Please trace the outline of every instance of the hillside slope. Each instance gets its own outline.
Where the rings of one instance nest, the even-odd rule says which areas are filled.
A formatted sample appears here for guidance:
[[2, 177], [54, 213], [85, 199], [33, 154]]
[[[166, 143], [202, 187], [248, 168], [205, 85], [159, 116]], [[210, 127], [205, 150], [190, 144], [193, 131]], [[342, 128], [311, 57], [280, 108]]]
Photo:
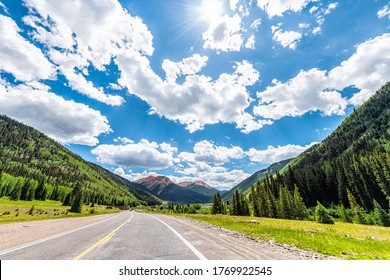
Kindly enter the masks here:
[[[31, 184], [31, 193], [36, 191], [37, 185], [33, 182], [44, 181], [46, 190], [46, 197], [58, 200], [64, 200], [66, 193], [70, 191], [75, 184], [80, 183], [84, 186], [85, 198], [87, 202], [95, 202], [101, 204], [114, 205], [118, 206], [123, 205], [128, 205], [147, 204], [151, 205], [161, 203], [158, 199], [144, 190], [134, 188], [123, 179], [107, 170], [95, 164], [86, 161], [66, 148], [35, 129], [14, 120], [4, 115], [0, 115], [0, 169], [7, 174], [33, 180]], [[3, 195], [9, 195], [17, 186], [16, 182], [5, 185], [0, 194]], [[59, 189], [61, 192], [57, 193]]]
[[272, 164], [272, 165], [265, 169], [256, 172], [249, 177], [238, 184], [227, 192], [222, 195], [221, 198], [224, 201], [231, 201], [233, 197], [233, 195], [236, 191], [237, 189], [240, 193], [244, 193], [248, 191], [252, 185], [268, 176], [270, 176], [274, 174], [284, 168], [291, 160], [292, 159], [288, 159], [277, 163]]
[[349, 116], [343, 122], [335, 131], [319, 144], [312, 147], [297, 157], [275, 177], [266, 183], [274, 189], [281, 185], [287, 186], [291, 191], [297, 185], [305, 201], [306, 205], [311, 206], [315, 205], [318, 201], [325, 204], [342, 204], [347, 207], [356, 207], [356, 204], [368, 211], [372, 210], [377, 201], [383, 208], [388, 209], [390, 200], [390, 83], [387, 83], [373, 96]]

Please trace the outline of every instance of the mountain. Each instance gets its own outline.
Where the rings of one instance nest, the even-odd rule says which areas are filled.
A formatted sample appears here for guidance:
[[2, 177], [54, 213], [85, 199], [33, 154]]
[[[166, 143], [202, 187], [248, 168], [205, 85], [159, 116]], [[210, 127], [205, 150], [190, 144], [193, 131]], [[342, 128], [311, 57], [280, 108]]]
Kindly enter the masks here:
[[[211, 202], [213, 198], [213, 194], [206, 194], [215, 190], [211, 188], [203, 182], [200, 184], [185, 182], [178, 184], [173, 183], [170, 179], [164, 176], [148, 176], [148, 177], [139, 179], [134, 182], [147, 188], [151, 193], [164, 200], [173, 202], [178, 203], [204, 203]], [[209, 191], [205, 191], [206, 188]]]
[[291, 161], [289, 165], [283, 168], [278, 176], [275, 176], [269, 180], [262, 181], [262, 185], [271, 189], [277, 189], [281, 186], [286, 186], [291, 190], [297, 186], [307, 206], [314, 206], [318, 201], [324, 204], [341, 204], [349, 208], [359, 207], [371, 212], [377, 202], [383, 208], [388, 209], [390, 200], [390, 83], [387, 83], [374, 95], [347, 117], [337, 129], [322, 142], [312, 147]]
[[143, 189], [135, 188], [124, 179], [93, 163], [88, 162], [34, 128], [25, 125], [4, 115], [0, 115], [0, 170], [10, 176], [10, 183], [0, 185], [0, 196], [9, 195], [13, 189], [18, 188], [18, 177], [32, 180], [28, 198], [33, 198], [37, 196], [36, 189], [39, 181], [45, 181], [45, 198], [63, 201], [75, 185], [81, 183], [84, 187], [84, 191], [86, 202], [94, 202], [113, 206], [130, 205], [134, 206], [140, 204], [150, 205], [161, 204], [160, 200]]
[[178, 185], [190, 190], [194, 191], [201, 194], [208, 196], [215, 196], [213, 195], [219, 192], [217, 189], [213, 188], [206, 183], [202, 181], [198, 180], [199, 181], [191, 182], [182, 182], [178, 184]]
[[292, 159], [289, 159], [276, 163], [273, 164], [267, 168], [256, 172], [246, 179], [242, 181], [235, 186], [231, 189], [223, 194], [220, 198], [224, 201], [231, 201], [233, 197], [233, 195], [236, 191], [237, 189], [240, 193], [244, 193], [248, 191], [252, 185], [266, 177], [274, 174], [284, 168], [291, 160]]

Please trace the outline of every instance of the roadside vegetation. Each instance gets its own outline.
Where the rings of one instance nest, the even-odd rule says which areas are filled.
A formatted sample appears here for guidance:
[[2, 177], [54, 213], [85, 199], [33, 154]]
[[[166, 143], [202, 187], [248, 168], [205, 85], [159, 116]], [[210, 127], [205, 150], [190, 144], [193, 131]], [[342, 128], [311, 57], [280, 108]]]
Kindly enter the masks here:
[[81, 213], [70, 212], [70, 206], [63, 206], [61, 202], [50, 200], [43, 201], [35, 200], [30, 201], [12, 200], [7, 197], [2, 197], [0, 200], [0, 224], [15, 222], [22, 222], [40, 220], [74, 217], [79, 217], [103, 214], [116, 213], [120, 211], [118, 208], [108, 206], [99, 205], [91, 203], [86, 205], [82, 205]]

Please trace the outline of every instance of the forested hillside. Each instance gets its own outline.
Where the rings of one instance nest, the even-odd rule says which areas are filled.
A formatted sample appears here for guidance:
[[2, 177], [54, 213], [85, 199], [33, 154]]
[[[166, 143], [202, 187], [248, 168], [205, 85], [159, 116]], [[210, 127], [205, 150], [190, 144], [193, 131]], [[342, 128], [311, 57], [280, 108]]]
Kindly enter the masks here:
[[[388, 83], [365, 103], [351, 114], [332, 134], [319, 144], [311, 148], [296, 158], [276, 176], [269, 176], [254, 187], [255, 202], [263, 201], [262, 197], [266, 196], [266, 201], [259, 204], [261, 205], [272, 199], [281, 201], [280, 196], [285, 194], [286, 189], [292, 196], [296, 186], [307, 207], [315, 206], [319, 202], [328, 206], [332, 204], [340, 205], [345, 208], [350, 208], [356, 217], [375, 210], [380, 216], [384, 209], [389, 209], [390, 195], [390, 83]], [[265, 216], [272, 216], [272, 212], [267, 212]]]
[[292, 159], [288, 159], [277, 163], [272, 164], [272, 165], [265, 169], [256, 172], [246, 179], [242, 181], [227, 192], [222, 195], [221, 198], [224, 201], [230, 201], [233, 199], [233, 195], [235, 194], [237, 190], [241, 193], [245, 193], [250, 190], [250, 189], [252, 185], [268, 176], [272, 175], [279, 171], [287, 165], [291, 160]]
[[95, 164], [87, 162], [58, 143], [49, 138], [39, 131], [11, 119], [4, 115], [0, 115], [0, 171], [2, 175], [0, 181], [0, 196], [9, 196], [13, 199], [31, 200], [36, 199], [43, 200], [48, 199], [64, 201], [71, 198], [70, 193], [75, 186], [82, 186], [85, 203], [95, 203], [107, 205], [118, 206], [145, 204], [158, 204], [160, 201], [146, 191], [134, 188], [123, 179]]

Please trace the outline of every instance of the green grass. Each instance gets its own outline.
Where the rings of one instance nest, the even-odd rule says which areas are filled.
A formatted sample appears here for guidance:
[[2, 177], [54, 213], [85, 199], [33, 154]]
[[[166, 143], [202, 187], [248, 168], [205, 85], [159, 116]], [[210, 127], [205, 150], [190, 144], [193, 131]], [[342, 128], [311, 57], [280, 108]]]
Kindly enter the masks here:
[[[0, 224], [15, 222], [20, 222], [41, 220], [74, 217], [79, 217], [97, 215], [101, 214], [116, 213], [120, 211], [118, 208], [109, 209], [105, 206], [99, 205], [92, 207], [84, 204], [82, 214], [74, 213], [67, 211], [71, 208], [68, 206], [62, 206], [62, 202], [49, 200], [43, 201], [36, 201], [38, 200], [30, 201], [13, 201], [6, 197], [2, 197], [0, 200]], [[33, 205], [34, 209], [32, 216], [29, 212]]]
[[[316, 252], [345, 259], [361, 259], [365, 260], [378, 259], [385, 259], [390, 260], [390, 228], [336, 222], [335, 225], [326, 225], [308, 221], [299, 221], [275, 219], [247, 217], [224, 216], [220, 215], [185, 215], [186, 217], [213, 224], [251, 236], [267, 240], [272, 240], [280, 244], [285, 244], [293, 246], [297, 248]], [[256, 223], [252, 222], [256, 219]]]

